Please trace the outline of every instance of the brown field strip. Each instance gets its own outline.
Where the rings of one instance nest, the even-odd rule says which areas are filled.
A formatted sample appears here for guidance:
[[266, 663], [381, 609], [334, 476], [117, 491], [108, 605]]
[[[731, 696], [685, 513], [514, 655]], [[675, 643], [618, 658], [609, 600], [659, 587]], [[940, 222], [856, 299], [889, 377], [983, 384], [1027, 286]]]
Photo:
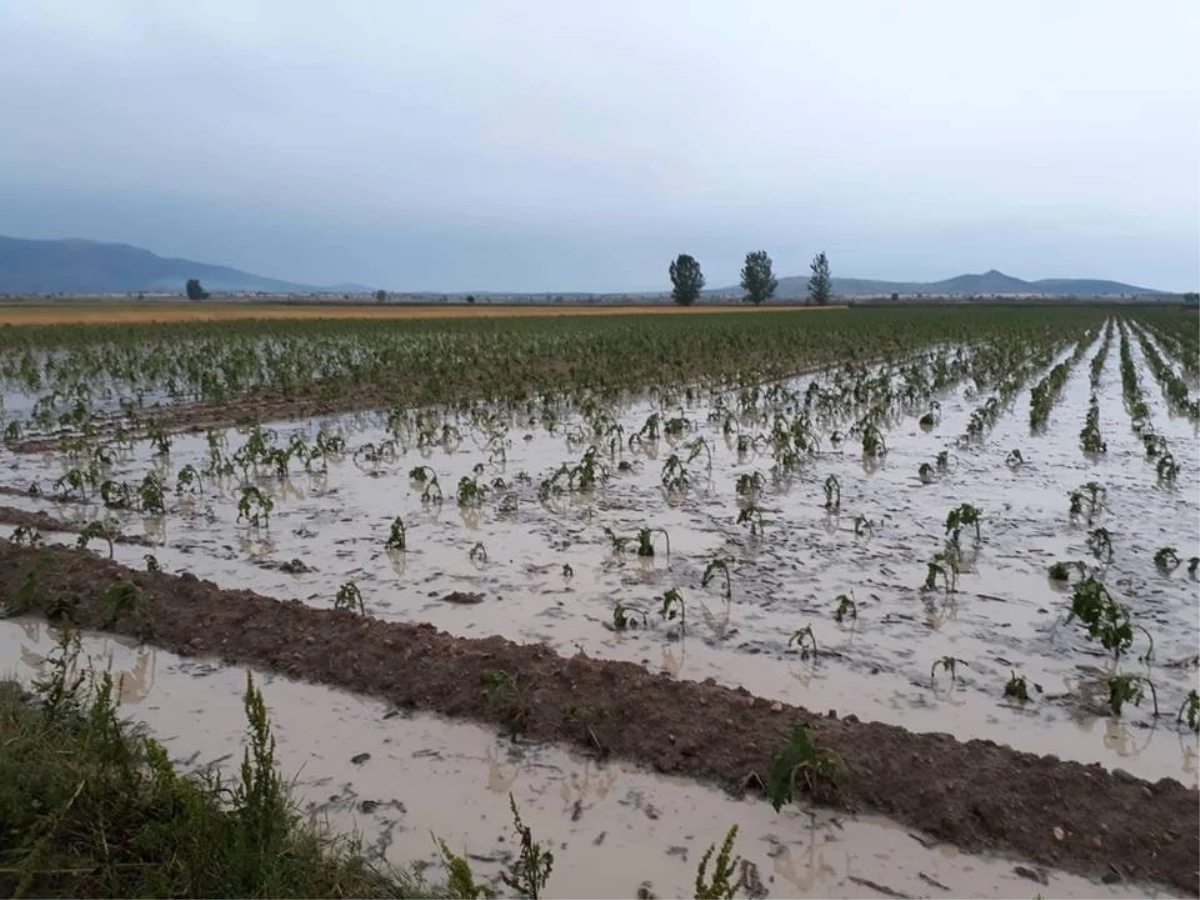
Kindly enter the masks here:
[[843, 306], [814, 307], [795, 305], [777, 305], [757, 307], [726, 305], [706, 305], [687, 307], [667, 305], [448, 305], [393, 305], [375, 306], [351, 304], [267, 304], [217, 303], [187, 304], [181, 303], [143, 304], [66, 302], [59, 305], [32, 305], [14, 304], [0, 305], [0, 326], [36, 326], [76, 324], [120, 324], [264, 320], [400, 320], [635, 315], [685, 315], [723, 313], [818, 311], [847, 308]]

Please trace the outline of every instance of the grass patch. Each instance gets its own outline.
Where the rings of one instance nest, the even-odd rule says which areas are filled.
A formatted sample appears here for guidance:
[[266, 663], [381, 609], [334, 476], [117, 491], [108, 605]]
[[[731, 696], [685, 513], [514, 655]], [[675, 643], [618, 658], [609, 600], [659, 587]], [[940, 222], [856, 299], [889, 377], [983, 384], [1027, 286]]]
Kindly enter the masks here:
[[109, 673], [82, 672], [78, 666], [79, 639], [65, 630], [50, 665], [50, 674], [27, 691], [13, 679], [0, 680], [0, 897], [162, 897], [187, 896], [280, 897], [445, 897], [409, 873], [390, 870], [364, 859], [356, 841], [323, 832], [310, 824], [290, 797], [275, 765], [275, 745], [262, 696], [248, 674], [244, 701], [248, 724], [248, 741], [238, 779], [225, 782], [215, 773], [183, 774], [175, 768], [161, 744], [118, 719], [115, 685]]

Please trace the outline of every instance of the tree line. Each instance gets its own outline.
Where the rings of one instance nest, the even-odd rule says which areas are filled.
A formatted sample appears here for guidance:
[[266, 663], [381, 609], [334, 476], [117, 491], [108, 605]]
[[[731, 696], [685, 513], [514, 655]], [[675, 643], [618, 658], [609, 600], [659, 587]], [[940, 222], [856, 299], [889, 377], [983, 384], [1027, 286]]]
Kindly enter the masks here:
[[[773, 299], [779, 282], [774, 276], [772, 260], [766, 251], [759, 250], [747, 253], [741, 273], [741, 287], [745, 293], [742, 300], [758, 305]], [[680, 305], [692, 305], [699, 297], [706, 283], [699, 261], [689, 254], [681, 254], [669, 265], [669, 274], [673, 287], [671, 292], [673, 300]], [[815, 256], [810, 267], [812, 273], [808, 283], [808, 299], [810, 303], [823, 306], [829, 304], [832, 298], [832, 282], [828, 260], [823, 250]]]

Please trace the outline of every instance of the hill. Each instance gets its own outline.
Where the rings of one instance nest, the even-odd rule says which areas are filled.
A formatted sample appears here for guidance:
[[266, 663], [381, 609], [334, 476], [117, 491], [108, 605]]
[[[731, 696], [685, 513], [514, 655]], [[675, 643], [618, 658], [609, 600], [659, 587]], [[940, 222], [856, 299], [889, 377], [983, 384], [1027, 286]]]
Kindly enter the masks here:
[[301, 293], [335, 290], [342, 292], [367, 289], [360, 286], [340, 286], [336, 289], [318, 288], [260, 276], [228, 267], [176, 258], [165, 258], [135, 246], [76, 239], [58, 240], [26, 240], [0, 236], [0, 294], [65, 293], [77, 294], [118, 293], [141, 291], [181, 291], [187, 279], [198, 278], [209, 291]]
[[[848, 297], [889, 296], [894, 293], [904, 296], [921, 295], [945, 296], [994, 295], [1071, 296], [1089, 297], [1156, 294], [1158, 291], [1113, 281], [1090, 279], [1047, 279], [1025, 281], [994, 270], [979, 274], [966, 274], [935, 282], [903, 282], [837, 277], [833, 278], [833, 291], [836, 296]], [[779, 299], [801, 298], [807, 295], [808, 276], [780, 277], [777, 295]], [[740, 294], [740, 287], [723, 288], [720, 293]]]

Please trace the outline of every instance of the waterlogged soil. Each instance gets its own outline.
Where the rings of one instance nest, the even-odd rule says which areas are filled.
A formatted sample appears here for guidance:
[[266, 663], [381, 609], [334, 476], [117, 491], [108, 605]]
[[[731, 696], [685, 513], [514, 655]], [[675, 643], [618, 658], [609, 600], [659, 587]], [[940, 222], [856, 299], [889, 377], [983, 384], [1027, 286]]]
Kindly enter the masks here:
[[[391, 621], [425, 621], [454, 634], [545, 644], [560, 653], [629, 661], [676, 677], [742, 687], [761, 697], [959, 737], [990, 739], [1023, 750], [1123, 769], [1152, 781], [1167, 776], [1197, 784], [1197, 738], [1172, 723], [1187, 691], [1197, 684], [1195, 614], [1200, 587], [1182, 568], [1164, 574], [1152, 562], [1159, 546], [1176, 546], [1184, 559], [1200, 551], [1200, 441], [1192, 424], [1170, 415], [1135, 343], [1133, 349], [1154, 424], [1184, 465], [1174, 486], [1160, 484], [1124, 409], [1115, 338], [1097, 395], [1108, 453], [1091, 459], [1078, 448], [1090, 391], [1088, 365], [1098, 342], [1077, 363], [1043, 432], [1030, 433], [1029, 381], [992, 430], [977, 440], [961, 442], [970, 415], [989, 395], [962, 384], [942, 395], [937, 424], [925, 430], [913, 408], [888, 424], [886, 457], [868, 465], [852, 440], [837, 447], [826, 432], [820, 453], [789, 478], [773, 479], [770, 457], [753, 450], [744, 457], [710, 418], [710, 401], [665, 408], [643, 401], [617, 411], [627, 439], [653, 411], [687, 417], [692, 427], [682, 440], [647, 442], [604, 460], [611, 477], [591, 490], [538, 501], [537, 482], [582, 456], [579, 416], [565, 416], [551, 432], [544, 423], [504, 417], [504, 458], [492, 454], [485, 433], [464, 416], [446, 415], [459, 438], [369, 462], [358, 450], [388, 439], [379, 415], [346, 415], [278, 429], [277, 444], [298, 432], [312, 442], [320, 424], [346, 435], [350, 452], [323, 472], [307, 474], [297, 462], [286, 480], [262, 473], [254, 482], [275, 501], [269, 526], [255, 529], [238, 520], [236, 485], [207, 481], [197, 495], [169, 496], [167, 516], [117, 515], [122, 532], [152, 540], [162, 567], [328, 609], [342, 584], [355, 581], [370, 615]], [[1046, 568], [1057, 559], [1094, 561], [1087, 548], [1088, 526], [1067, 516], [1067, 492], [1092, 479], [1106, 485], [1109, 501], [1095, 523], [1111, 531], [1115, 556], [1102, 572], [1107, 586], [1155, 637], [1155, 657], [1143, 666], [1144, 637], [1119, 664], [1067, 619], [1071, 589], [1047, 580]], [[3, 454], [0, 465], [13, 508], [54, 516], [74, 529], [112, 513], [94, 501], [62, 503], [26, 494], [32, 480], [48, 495], [66, 465], [59, 457]], [[980, 541], [964, 537], [970, 564], [953, 593], [921, 590], [927, 559], [942, 546], [946, 513], [962, 502], [984, 510]], [[111, 473], [135, 483], [152, 470], [170, 487], [186, 464], [202, 470], [207, 454], [203, 437], [176, 437], [169, 458], [153, 458], [142, 444]], [[1116, 670], [1152, 677], [1163, 716], [1156, 718], [1149, 699], [1114, 718], [1107, 707], [1107, 679]], [[663, 492], [660, 476], [664, 461], [698, 435], [712, 448], [711, 474], [703, 455], [689, 464], [694, 485], [683, 497]], [[754, 536], [737, 523], [736, 477], [761, 472], [764, 533]], [[614, 551], [603, 529], [627, 536], [643, 526], [664, 528], [671, 542], [656, 534], [652, 559]], [[479, 506], [458, 507], [454, 487], [479, 466], [481, 484], [504, 478]], [[443, 504], [424, 503], [408, 472], [418, 464], [432, 467], [447, 497]], [[684, 590], [686, 620], [666, 622], [659, 614], [663, 592], [673, 586]], [[614, 632], [612, 611], [618, 602], [645, 612], [647, 627]], [[924, 485], [916, 470], [945, 449], [951, 469]], [[1023, 704], [1003, 697], [1003, 685], [1014, 674], [1026, 677], [1032, 700]], [[393, 517], [407, 523], [407, 551], [383, 549]], [[822, 485], [829, 474], [841, 481], [840, 511], [825, 512]], [[714, 557], [728, 561], [731, 600], [720, 574], [706, 586], [701, 574]], [[802, 655], [788, 639], [810, 626], [818, 653]], [[836, 622], [834, 597], [853, 596], [858, 615]], [[117, 545], [115, 558], [140, 567], [144, 549]], [[930, 669], [947, 655], [959, 660], [954, 677]], [[245, 442], [246, 434], [230, 430], [228, 452]], [[1016, 448], [1026, 463], [1010, 467], [1004, 460]]]
[[[35, 571], [35, 604], [51, 599], [81, 627], [145, 633], [155, 645], [195, 659], [247, 665], [380, 698], [398, 710], [431, 712], [493, 724], [527, 741], [571, 745], [598, 758], [642, 763], [657, 772], [741, 789], [750, 773], [767, 773], [771, 757], [797, 725], [807, 727], [817, 747], [841, 761], [835, 782], [818, 781], [813, 800], [842, 811], [883, 814], [932, 838], [970, 852], [992, 850], [1092, 877], [1155, 882], [1195, 896], [1200, 890], [1200, 827], [1197, 792], [1170, 778], [1151, 783], [1122, 772], [1014, 751], [989, 741], [959, 741], [947, 734], [918, 734], [896, 726], [829, 717], [710, 682], [680, 681], [633, 664], [559, 655], [544, 646], [517, 645], [500, 637], [465, 640], [427, 626], [390, 622], [220, 588], [195, 578], [137, 571], [89, 553], [59, 548], [31, 549], [0, 540], [0, 598], [10, 605], [29, 595], [19, 589], [28, 572]], [[138, 586], [145, 608], [125, 610], [111, 623], [106, 589], [126, 579]], [[340, 752], [365, 761], [337, 728], [328, 729]], [[316, 702], [309, 707], [315, 721], [338, 705]]]
[[[744, 859], [745, 896], [832, 897], [1031, 897], [1106, 897], [1163, 895], [1157, 887], [1117, 879], [1112, 869], [1104, 883], [1054, 869], [991, 856], [967, 854], [879, 818], [799, 805], [776, 812], [758, 799], [742, 799], [628, 763], [497, 736], [493, 730], [394, 708], [383, 702], [259, 671], [252, 673], [265, 698], [277, 740], [277, 761], [297, 800], [318, 821], [341, 833], [357, 832], [368, 855], [381, 854], [395, 866], [424, 865], [431, 881], [444, 877], [430, 833], [469, 860], [476, 876], [504, 892], [496, 877], [514, 853], [507, 798], [511, 792], [526, 823], [555, 856], [548, 893], [563, 897], [632, 897], [640, 888], [659, 896], [690, 896], [699, 859], [707, 847], [721, 842], [730, 823], [739, 825], [736, 852]], [[87, 665], [111, 672], [120, 685], [122, 714], [147, 726], [184, 770], [215, 767], [231, 774], [241, 758], [246, 733], [241, 702], [248, 671], [184, 657], [121, 639], [85, 632], [82, 645]], [[15, 673], [24, 680], [46, 677], [56, 635], [38, 619], [0, 623], [0, 657], [19, 661]]]

